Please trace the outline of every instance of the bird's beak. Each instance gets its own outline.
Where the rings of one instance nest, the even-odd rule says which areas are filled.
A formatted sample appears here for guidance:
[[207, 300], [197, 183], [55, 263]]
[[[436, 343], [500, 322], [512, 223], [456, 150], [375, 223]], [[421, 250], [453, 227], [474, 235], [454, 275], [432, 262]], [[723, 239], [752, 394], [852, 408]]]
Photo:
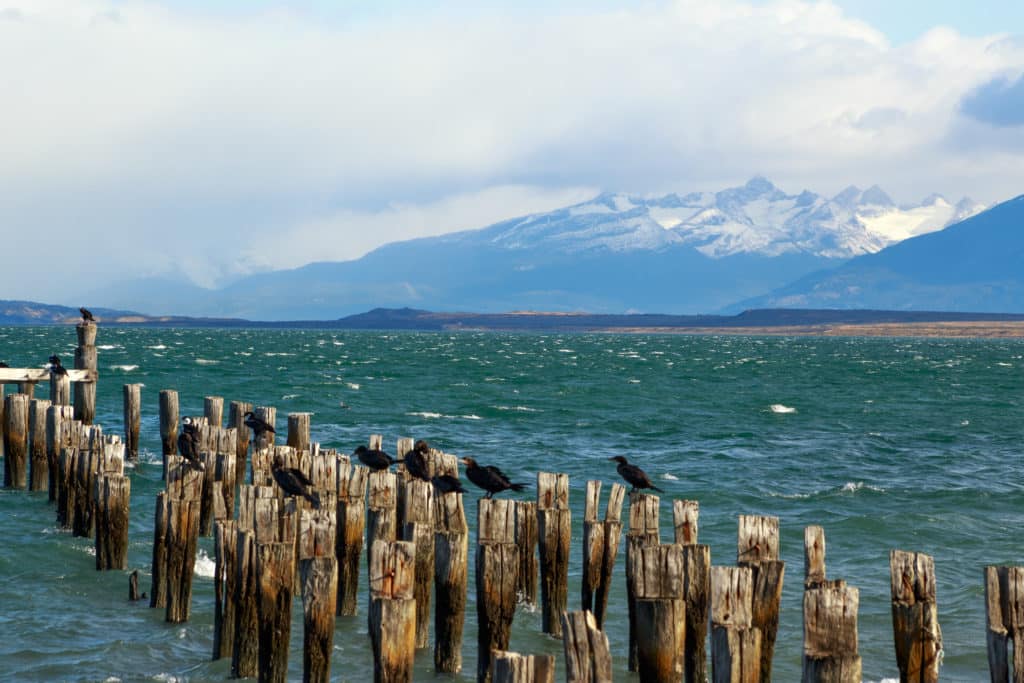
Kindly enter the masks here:
[[615, 459], [619, 456], [613, 456], [608, 458], [610, 460], [617, 460]]
[[465, 465], [469, 465], [467, 457], [466, 459], [464, 456], [463, 458], [459, 458], [459, 462], [460, 462]]

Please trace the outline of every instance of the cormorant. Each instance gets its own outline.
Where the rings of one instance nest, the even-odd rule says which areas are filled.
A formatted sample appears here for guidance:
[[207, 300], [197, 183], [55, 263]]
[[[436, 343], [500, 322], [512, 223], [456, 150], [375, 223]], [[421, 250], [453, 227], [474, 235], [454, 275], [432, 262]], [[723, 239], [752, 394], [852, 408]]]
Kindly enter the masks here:
[[617, 470], [620, 476], [628, 483], [632, 486], [631, 492], [640, 489], [646, 488], [661, 492], [663, 491], [654, 485], [650, 480], [646, 473], [639, 467], [628, 463], [627, 459], [623, 456], [615, 456], [608, 459], [618, 461]]
[[320, 499], [317, 493], [308, 489], [314, 484], [301, 470], [294, 468], [284, 468], [281, 456], [276, 456], [272, 463], [272, 474], [277, 484], [288, 496], [300, 496], [309, 501], [314, 509], [320, 509]]
[[0, 368], [9, 368], [9, 366], [6, 362], [0, 361]]
[[68, 375], [67, 371], [62, 365], [59, 356], [54, 354], [49, 357], [50, 369], [51, 372], [58, 375]]
[[404, 464], [407, 472], [414, 477], [428, 482], [431, 480], [427, 463], [426, 457], [429, 453], [429, 445], [423, 440], [418, 440], [413, 447], [404, 457]]
[[81, 314], [82, 318], [84, 322], [94, 322], [95, 319], [92, 313], [87, 309], [83, 307], [80, 307], [79, 310]]
[[200, 437], [198, 428], [191, 418], [186, 416], [183, 420], [182, 425], [182, 430], [178, 437], [178, 449], [179, 453], [187, 462], [191, 467], [197, 470], [204, 470], [205, 466], [199, 456], [200, 444]]
[[385, 452], [380, 450], [372, 450], [363, 445], [359, 445], [352, 454], [356, 455], [361, 462], [371, 469], [376, 470], [384, 470], [390, 467], [390, 465], [396, 462], [392, 457]]
[[480, 466], [472, 457], [464, 457], [460, 460], [466, 465], [466, 475], [474, 484], [488, 492], [485, 498], [490, 498], [496, 493], [509, 489], [516, 491], [521, 491], [525, 489], [525, 484], [511, 482], [507, 476], [496, 466]]
[[450, 475], [436, 475], [431, 480], [434, 486], [442, 495], [452, 493], [466, 493], [465, 489], [463, 488], [459, 479]]
[[251, 411], [244, 412], [244, 424], [254, 431], [254, 438], [258, 440], [265, 432], [276, 433], [274, 427], [261, 418], [257, 416]]

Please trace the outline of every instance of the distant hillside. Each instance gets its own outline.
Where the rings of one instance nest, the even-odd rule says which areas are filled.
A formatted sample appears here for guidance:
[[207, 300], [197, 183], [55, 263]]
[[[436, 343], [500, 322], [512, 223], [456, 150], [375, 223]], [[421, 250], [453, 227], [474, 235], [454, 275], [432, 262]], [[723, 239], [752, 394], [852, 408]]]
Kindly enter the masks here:
[[1024, 313], [1024, 199], [1022, 195], [940, 231], [908, 239], [876, 253], [858, 257], [835, 269], [806, 276], [767, 295], [744, 300], [733, 309], [788, 307], [908, 310], [927, 308], [931, 310]]

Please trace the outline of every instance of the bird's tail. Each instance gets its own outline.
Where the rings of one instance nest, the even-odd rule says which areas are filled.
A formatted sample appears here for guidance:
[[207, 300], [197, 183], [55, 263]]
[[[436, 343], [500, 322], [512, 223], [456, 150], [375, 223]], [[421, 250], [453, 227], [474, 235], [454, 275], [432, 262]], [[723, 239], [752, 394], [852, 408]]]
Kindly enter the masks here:
[[511, 483], [510, 488], [514, 491], [521, 491], [526, 490], [527, 485], [522, 483]]
[[313, 508], [319, 510], [321, 506], [320, 496], [315, 492], [310, 492], [305, 495], [306, 499], [310, 502]]
[[664, 493], [664, 491], [656, 486], [655, 487], [652, 483], [649, 488], [655, 491], [657, 491], [663, 493]]

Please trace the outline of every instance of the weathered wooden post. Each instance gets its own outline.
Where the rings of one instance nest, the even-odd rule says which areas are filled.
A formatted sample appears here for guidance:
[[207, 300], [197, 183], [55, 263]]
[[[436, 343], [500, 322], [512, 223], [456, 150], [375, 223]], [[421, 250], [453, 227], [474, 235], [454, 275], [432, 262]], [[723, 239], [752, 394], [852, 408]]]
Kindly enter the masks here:
[[311, 413], [305, 412], [288, 413], [288, 422], [287, 445], [293, 447], [297, 451], [309, 450], [310, 446], [310, 431]]
[[168, 456], [177, 455], [177, 445], [179, 414], [179, 399], [177, 390], [160, 390], [159, 397], [160, 428], [162, 447], [163, 471], [163, 479], [167, 480]]
[[[1024, 681], [1024, 607], [1024, 567], [988, 566], [984, 569], [985, 589], [987, 650], [991, 681], [1000, 683]], [[1008, 645], [1012, 642], [1013, 646], [1012, 663], [1009, 657]]]
[[816, 588], [824, 584], [826, 580], [826, 566], [825, 562], [826, 548], [824, 532], [822, 527], [815, 525], [805, 526], [804, 535], [804, 554], [805, 562], [804, 585], [805, 590]]
[[[61, 481], [60, 462], [61, 451], [67, 445], [67, 433], [71, 429], [64, 429], [64, 422], [70, 423], [73, 419], [73, 407], [56, 405], [51, 404], [46, 411], [46, 445], [48, 465], [48, 498], [50, 502], [57, 502], [59, 487]], [[58, 509], [58, 522], [63, 523]]]
[[[129, 514], [131, 483], [130, 479], [122, 474], [101, 474], [95, 481], [95, 510], [96, 570], [127, 569], [127, 557], [129, 534]], [[116, 446], [123, 447], [123, 443]]]
[[478, 647], [477, 679], [481, 683], [490, 680], [490, 654], [492, 650], [505, 650], [509, 645], [512, 621], [515, 614], [517, 577], [519, 566], [519, 548], [515, 541], [515, 509], [513, 501], [482, 498], [478, 500], [477, 546], [475, 575], [477, 595]]
[[685, 683], [704, 683], [707, 679], [707, 657], [706, 646], [709, 612], [711, 559], [709, 546], [698, 544], [698, 528], [699, 506], [698, 501], [674, 500], [673, 505], [675, 535], [676, 543], [681, 546], [684, 567], [683, 576], [683, 593], [686, 606], [685, 659]]
[[139, 453], [139, 439], [141, 419], [141, 384], [124, 384], [123, 389], [123, 408], [126, 452], [128, 459], [137, 460]]
[[[261, 419], [268, 424], [276, 428], [276, 407], [264, 406], [256, 406], [253, 411], [255, 416]], [[275, 441], [275, 433], [266, 431], [256, 438], [253, 444], [253, 448], [254, 452], [261, 450], [274, 445]]]
[[207, 426], [200, 427], [200, 449], [199, 458], [204, 463], [200, 521], [200, 535], [207, 536], [211, 534], [214, 520], [233, 518], [236, 468], [234, 462], [236, 447], [235, 443], [236, 433], [234, 429], [225, 429]]
[[566, 668], [566, 683], [610, 683], [612, 679], [612, 660], [607, 636], [598, 626], [592, 613], [586, 610], [562, 613], [562, 629]]
[[413, 666], [415, 650], [415, 627], [416, 611], [414, 593], [415, 546], [411, 543], [399, 541], [386, 541], [378, 539], [371, 545], [369, 571], [370, 587], [369, 628], [374, 657], [374, 682], [379, 683], [407, 683], [413, 681]]
[[436, 594], [435, 607], [435, 637], [434, 658], [435, 668], [438, 672], [457, 673], [462, 668], [461, 647], [467, 599], [468, 575], [468, 527], [463, 506], [463, 497], [461, 493], [450, 493], [435, 496], [435, 506], [434, 569]]
[[169, 456], [167, 488], [157, 496], [153, 553], [151, 607], [166, 607], [166, 620], [174, 624], [189, 619], [192, 581], [199, 527], [199, 511], [202, 486], [202, 473], [194, 469], [180, 456]]
[[70, 486], [73, 490], [70, 508], [72, 535], [82, 537], [92, 537], [94, 530], [94, 483], [100, 468], [100, 459], [104, 448], [101, 428], [97, 425], [84, 427], [85, 433], [81, 447], [72, 453]]
[[739, 515], [738, 527], [737, 565], [751, 568], [753, 580], [752, 624], [761, 631], [761, 683], [770, 683], [774, 645], [777, 633], [785, 564], [779, 558], [779, 523], [777, 517]]
[[861, 679], [861, 659], [858, 653], [857, 622], [859, 595], [858, 589], [847, 586], [844, 580], [826, 581], [818, 587], [805, 590], [803, 603], [804, 625], [804, 648], [802, 682], [807, 683], [859, 683]]
[[892, 550], [890, 556], [891, 592], [895, 648], [901, 683], [936, 683], [940, 677], [938, 673], [942, 644], [941, 630], [938, 621], [936, 599], [936, 582], [933, 557], [920, 553]]
[[600, 521], [598, 517], [601, 482], [593, 479], [587, 483], [583, 537], [583, 573], [581, 589], [582, 609], [591, 611], [598, 629], [602, 627], [621, 533], [621, 510], [626, 488], [619, 484], [612, 484], [604, 520]]
[[366, 526], [366, 497], [368, 474], [367, 468], [353, 464], [347, 456], [338, 456], [337, 469], [337, 522], [336, 555], [338, 559], [338, 582], [337, 615], [354, 616], [357, 611], [358, 581], [360, 556], [362, 551]]
[[712, 683], [754, 683], [761, 680], [761, 631], [753, 625], [752, 606], [753, 577], [751, 568], [743, 567], [713, 566], [711, 570], [711, 639]]
[[634, 587], [633, 591], [636, 598], [637, 654], [638, 672], [642, 681], [679, 681], [685, 673], [685, 603], [683, 599], [683, 581], [684, 569], [682, 547], [674, 544], [641, 546], [638, 550], [628, 578]]
[[[241, 678], [252, 678], [258, 676], [259, 664], [259, 627], [257, 599], [256, 559], [256, 534], [253, 528], [244, 524], [245, 517], [240, 517], [236, 545], [235, 621], [231, 671], [232, 677]], [[242, 501], [247, 500], [243, 494]]]
[[634, 560], [639, 554], [639, 550], [646, 545], [659, 545], [659, 511], [660, 497], [635, 491], [630, 493], [629, 526], [627, 533], [626, 553], [627, 599], [629, 626], [629, 650], [628, 667], [630, 671], [638, 671], [636, 628], [636, 608], [633, 584], [628, 578], [633, 572], [632, 568]]
[[258, 680], [279, 683], [286, 683], [288, 654], [290, 635], [292, 592], [294, 579], [294, 541], [256, 543], [259, 661]]
[[46, 434], [47, 411], [51, 404], [50, 400], [38, 399], [31, 399], [29, 406], [29, 491], [44, 491], [48, 490], [49, 474], [49, 464]]
[[4, 488], [24, 489], [27, 485], [28, 459], [29, 412], [29, 400], [27, 395], [18, 393], [4, 396], [4, 431], [3, 438], [5, 447], [4, 468]]
[[[393, 541], [397, 540], [397, 474], [386, 470], [378, 470], [370, 473], [368, 477], [368, 490], [366, 524], [366, 546], [372, 549], [374, 540]], [[368, 555], [368, 561], [372, 560]]]
[[515, 524], [515, 541], [519, 548], [520, 565], [518, 573], [516, 593], [519, 601], [528, 605], [536, 605], [538, 593], [538, 565], [537, 552], [539, 544], [537, 507], [536, 501], [522, 501], [516, 500], [514, 504]]
[[95, 343], [97, 331], [97, 325], [93, 322], [82, 322], [76, 325], [78, 344], [74, 356], [74, 368], [91, 371], [91, 382], [75, 382], [74, 387], [74, 410], [75, 418], [86, 425], [91, 425], [95, 419], [96, 403], [96, 389], [98, 378], [98, 358]]
[[206, 396], [204, 399], [204, 416], [207, 420], [207, 424], [211, 427], [217, 428], [221, 428], [223, 423], [223, 409], [224, 401], [223, 397], [215, 396]]
[[5, 384], [0, 381], [0, 458], [5, 456], [4, 440], [5, 428], [5, 412], [4, 408], [5, 400]]
[[492, 673], [491, 680], [495, 683], [554, 683], [554, 655], [523, 655], [513, 652], [501, 650], [496, 650], [491, 653], [490, 664]]
[[416, 602], [416, 649], [423, 648], [428, 645], [431, 597], [434, 575], [434, 536], [435, 532], [433, 516], [434, 504], [434, 488], [431, 483], [417, 479], [410, 479], [404, 483], [405, 492], [404, 501], [404, 516], [405, 522], [402, 536], [403, 540], [413, 543], [415, 550], [415, 578], [414, 595]]
[[215, 600], [214, 613], [214, 630], [212, 659], [216, 660], [232, 656], [236, 618], [237, 546], [238, 522], [235, 520], [221, 519], [214, 524], [214, 546], [215, 562], [214, 585]]
[[569, 556], [571, 533], [571, 512], [569, 508], [569, 475], [538, 472], [538, 495], [537, 510], [542, 598], [542, 631], [557, 636], [561, 635], [561, 615], [567, 608], [567, 590]]
[[[68, 375], [51, 372], [49, 377], [50, 387], [50, 400], [55, 405], [71, 405], [71, 384]], [[78, 419], [76, 410], [75, 419]]]
[[239, 401], [230, 401], [228, 427], [236, 429], [236, 473], [235, 480], [239, 486], [245, 483], [248, 458], [248, 451], [250, 436], [250, 430], [244, 425], [244, 414], [252, 410], [252, 404]]
[[300, 569], [304, 614], [304, 646], [303, 679], [305, 683], [320, 682], [325, 683], [330, 680], [330, 665], [334, 634], [337, 588], [337, 558], [332, 555], [305, 558], [300, 561]]

